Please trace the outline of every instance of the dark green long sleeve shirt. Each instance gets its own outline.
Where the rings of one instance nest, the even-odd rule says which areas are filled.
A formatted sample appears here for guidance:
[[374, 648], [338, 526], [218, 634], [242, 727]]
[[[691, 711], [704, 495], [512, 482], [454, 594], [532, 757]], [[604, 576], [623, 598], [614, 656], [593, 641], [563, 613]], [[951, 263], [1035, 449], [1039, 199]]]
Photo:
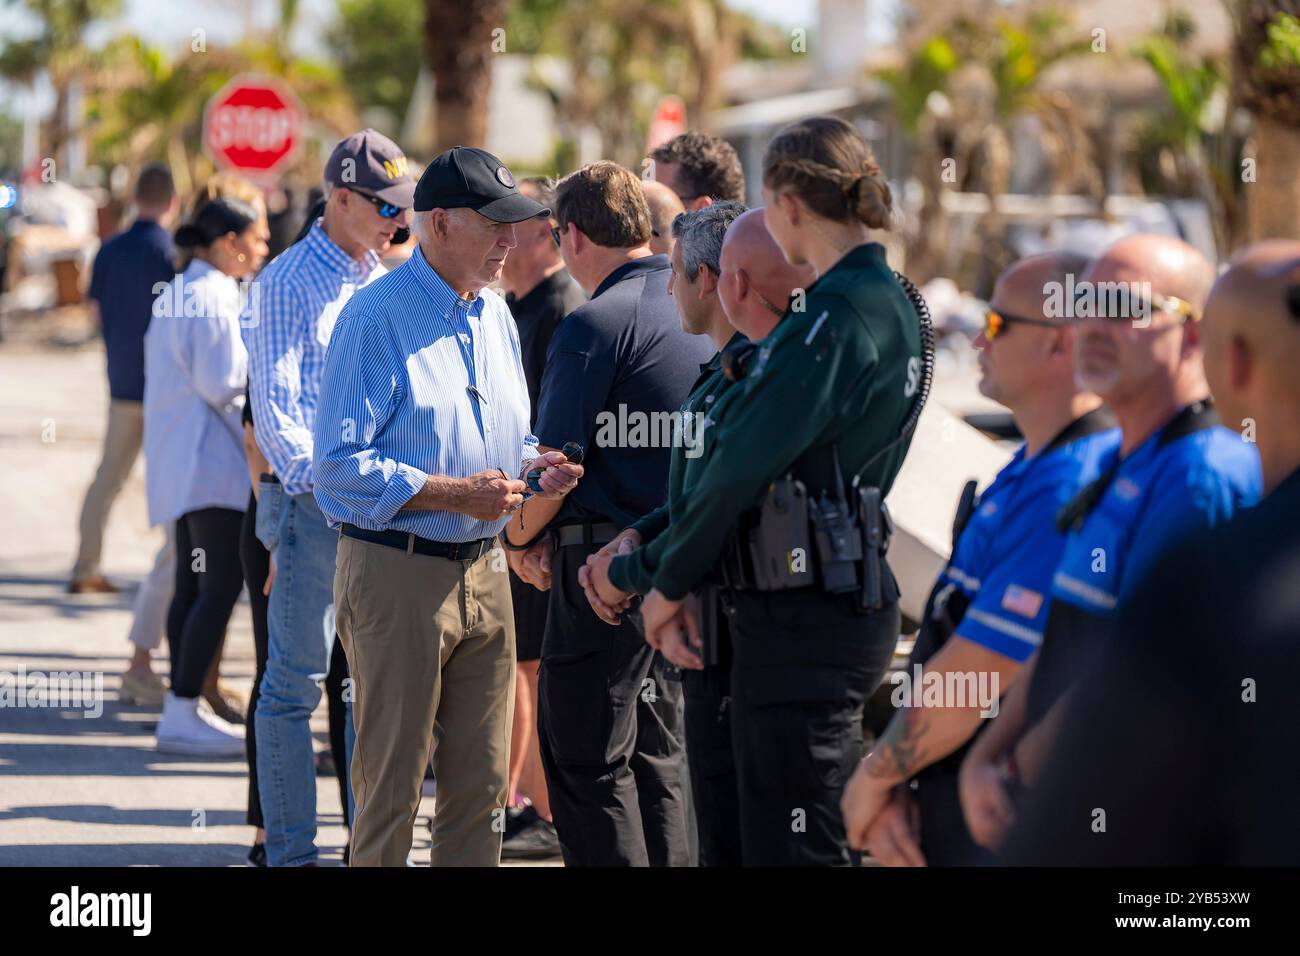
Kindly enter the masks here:
[[[852, 249], [806, 291], [804, 311], [787, 313], [760, 346], [742, 382], [735, 385], [726, 418], [713, 430], [707, 459], [671, 517], [670, 525], [656, 540], [658, 555], [651, 584], [669, 599], [677, 601], [702, 583], [717, 562], [742, 513], [758, 504], [771, 482], [791, 472], [813, 496], [835, 488], [831, 450], [837, 444], [846, 486], [867, 461], [896, 438], [913, 404], [922, 371], [918, 315], [888, 265], [881, 244], [867, 243]], [[876, 459], [861, 480], [887, 495], [910, 444], [906, 440]]]

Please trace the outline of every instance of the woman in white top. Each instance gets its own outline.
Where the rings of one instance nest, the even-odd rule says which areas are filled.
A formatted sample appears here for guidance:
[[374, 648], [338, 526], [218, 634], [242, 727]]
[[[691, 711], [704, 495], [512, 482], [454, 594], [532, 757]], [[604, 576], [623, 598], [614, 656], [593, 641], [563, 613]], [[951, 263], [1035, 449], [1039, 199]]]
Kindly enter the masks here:
[[245, 748], [241, 729], [198, 707], [203, 681], [222, 640], [243, 583], [239, 554], [239, 535], [248, 488], [240, 417], [248, 359], [241, 333], [242, 294], [239, 280], [254, 274], [266, 256], [268, 233], [264, 208], [226, 197], [204, 205], [176, 235], [176, 246], [192, 251], [193, 259], [156, 300], [145, 341], [144, 444], [147, 498], [151, 524], [175, 523], [177, 564], [175, 590], [166, 621], [171, 661], [171, 684], [156, 735], [160, 752], [238, 756]]

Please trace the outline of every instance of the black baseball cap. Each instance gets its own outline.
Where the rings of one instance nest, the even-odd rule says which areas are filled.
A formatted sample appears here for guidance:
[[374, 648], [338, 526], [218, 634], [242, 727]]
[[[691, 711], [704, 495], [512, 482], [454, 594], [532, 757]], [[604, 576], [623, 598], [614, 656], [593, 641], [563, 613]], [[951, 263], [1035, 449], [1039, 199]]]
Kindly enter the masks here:
[[515, 223], [550, 214], [550, 209], [521, 194], [509, 169], [495, 156], [485, 150], [471, 147], [456, 146], [440, 154], [426, 168], [415, 188], [414, 210], [418, 212], [438, 208], [469, 208], [497, 223]]
[[324, 179], [330, 185], [356, 189], [404, 209], [411, 207], [415, 190], [415, 182], [409, 174], [407, 158], [392, 140], [373, 129], [368, 128], [343, 139], [336, 145], [325, 166]]

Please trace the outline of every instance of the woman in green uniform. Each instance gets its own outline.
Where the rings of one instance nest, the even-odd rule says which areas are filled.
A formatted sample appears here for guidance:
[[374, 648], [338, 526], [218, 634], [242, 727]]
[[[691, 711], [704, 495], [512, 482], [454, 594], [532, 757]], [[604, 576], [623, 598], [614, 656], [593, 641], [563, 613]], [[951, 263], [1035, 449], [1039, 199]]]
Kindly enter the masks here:
[[[880, 510], [871, 503], [887, 495], [907, 451], [910, 430], [925, 394], [930, 364], [915, 306], [868, 230], [888, 227], [891, 193], [864, 140], [843, 120], [820, 116], [786, 127], [769, 145], [762, 164], [766, 225], [791, 265], [811, 264], [819, 278], [801, 295], [797, 289], [784, 316], [747, 363], [740, 393], [713, 437], [713, 453], [670, 529], [642, 614], [650, 643], [698, 635], [698, 617], [687, 595], [709, 577], [721, 582], [733, 640], [732, 731], [739, 790], [742, 855], [746, 865], [851, 864], [857, 859], [848, 847], [837, 802], [861, 752], [862, 705], [884, 675], [899, 633], [898, 591], [884, 558]], [[831, 518], [819, 528], [803, 518], [804, 510]], [[819, 551], [818, 538], [841, 545]], [[865, 531], [877, 534], [862, 548]]]

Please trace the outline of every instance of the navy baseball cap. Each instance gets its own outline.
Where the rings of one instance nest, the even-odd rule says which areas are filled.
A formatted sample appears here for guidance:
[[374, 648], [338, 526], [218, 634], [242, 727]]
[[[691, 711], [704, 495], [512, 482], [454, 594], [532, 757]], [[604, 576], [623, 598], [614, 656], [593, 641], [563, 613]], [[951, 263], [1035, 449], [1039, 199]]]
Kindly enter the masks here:
[[498, 223], [515, 223], [550, 214], [550, 209], [521, 194], [509, 169], [495, 156], [484, 150], [471, 147], [456, 146], [440, 154], [426, 168], [415, 188], [414, 210], [418, 212], [438, 208], [469, 208]]
[[404, 209], [411, 208], [415, 191], [415, 182], [409, 174], [407, 158], [392, 140], [373, 129], [368, 128], [343, 139], [336, 145], [325, 166], [324, 180], [331, 185], [353, 188]]

